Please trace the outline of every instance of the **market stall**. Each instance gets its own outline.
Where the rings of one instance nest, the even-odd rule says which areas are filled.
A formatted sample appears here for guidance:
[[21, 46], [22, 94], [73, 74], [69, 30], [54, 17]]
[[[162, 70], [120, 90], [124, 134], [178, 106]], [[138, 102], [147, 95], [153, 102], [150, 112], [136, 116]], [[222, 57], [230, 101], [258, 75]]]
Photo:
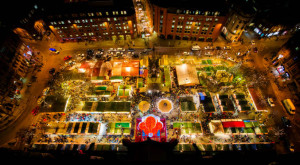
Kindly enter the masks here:
[[112, 76], [139, 76], [139, 61], [137, 60], [132, 60], [128, 61], [126, 60], [122, 60], [120, 61], [114, 61], [113, 64], [112, 72]]
[[129, 97], [131, 94], [131, 86], [129, 85], [120, 85], [118, 88], [118, 90], [117, 95], [122, 98], [127, 97]]
[[107, 134], [110, 135], [128, 135], [130, 134], [131, 124], [128, 122], [113, 122], [108, 124], [108, 129]]
[[214, 134], [224, 134], [224, 131], [222, 123], [220, 120], [211, 120], [211, 122], [209, 124], [210, 132]]
[[125, 102], [127, 101], [123, 102], [119, 101], [120, 102], [114, 101], [116, 102], [112, 102], [100, 101], [102, 102], [98, 102], [98, 104], [96, 108], [96, 112], [105, 113], [128, 113], [130, 112], [131, 102]]
[[178, 82], [179, 85], [191, 86], [199, 84], [199, 80], [197, 74], [195, 65], [187, 64], [181, 64], [183, 65], [178, 65], [176, 66], [176, 70]]
[[197, 110], [194, 103], [191, 101], [184, 101], [180, 102], [180, 108], [181, 112], [196, 112]]
[[202, 134], [202, 131], [201, 124], [197, 122], [198, 123], [190, 122], [174, 122], [173, 125], [173, 129], [178, 129], [180, 130], [180, 134], [183, 135], [191, 135]]
[[254, 105], [256, 111], [267, 111], [267, 106], [260, 101], [261, 99], [262, 101], [262, 99], [259, 94], [259, 91], [255, 88], [248, 88], [248, 91], [250, 95], [252, 102]]

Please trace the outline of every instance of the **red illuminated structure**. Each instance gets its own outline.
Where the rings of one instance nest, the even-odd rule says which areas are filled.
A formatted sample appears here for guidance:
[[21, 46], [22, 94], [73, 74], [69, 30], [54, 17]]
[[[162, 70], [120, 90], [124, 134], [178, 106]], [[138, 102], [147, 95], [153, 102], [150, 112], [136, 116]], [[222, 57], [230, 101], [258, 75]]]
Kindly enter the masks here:
[[165, 119], [162, 119], [157, 116], [151, 114], [146, 116], [145, 116], [142, 118], [138, 118], [136, 124], [136, 129], [135, 140], [136, 142], [145, 141], [149, 136], [152, 140], [161, 142], [163, 141], [166, 141], [166, 128]]

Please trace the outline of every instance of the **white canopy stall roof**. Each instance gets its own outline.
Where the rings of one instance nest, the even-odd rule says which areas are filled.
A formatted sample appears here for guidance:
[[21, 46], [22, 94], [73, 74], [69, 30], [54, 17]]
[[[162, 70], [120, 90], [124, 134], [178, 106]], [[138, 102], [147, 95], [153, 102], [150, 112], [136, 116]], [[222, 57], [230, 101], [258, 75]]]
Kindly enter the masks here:
[[194, 65], [188, 64], [183, 64], [181, 65], [177, 65], [176, 67], [177, 77], [179, 85], [185, 85], [187, 86], [199, 84], [199, 80], [197, 75], [196, 68]]

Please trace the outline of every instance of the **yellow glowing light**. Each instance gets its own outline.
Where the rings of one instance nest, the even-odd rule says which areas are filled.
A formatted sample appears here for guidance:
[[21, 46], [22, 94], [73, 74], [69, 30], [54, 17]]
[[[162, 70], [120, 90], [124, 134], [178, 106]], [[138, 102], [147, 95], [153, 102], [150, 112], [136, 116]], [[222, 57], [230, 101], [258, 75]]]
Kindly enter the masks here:
[[130, 72], [131, 68], [132, 67], [127, 67], [125, 68], [127, 72]]

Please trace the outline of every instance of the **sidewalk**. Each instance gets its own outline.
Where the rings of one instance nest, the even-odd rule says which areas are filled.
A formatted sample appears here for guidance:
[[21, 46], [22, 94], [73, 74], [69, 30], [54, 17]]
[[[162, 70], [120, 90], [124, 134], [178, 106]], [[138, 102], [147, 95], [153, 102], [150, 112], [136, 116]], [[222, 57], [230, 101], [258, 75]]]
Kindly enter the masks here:
[[[23, 113], [25, 111], [26, 107], [31, 100], [30, 100], [28, 96], [33, 94], [29, 93], [30, 87], [27, 86], [28, 83], [31, 82], [31, 78], [32, 76], [36, 76], [38, 72], [36, 71], [38, 70], [34, 70], [34, 66], [30, 66], [32, 67], [29, 67], [25, 78], [26, 81], [23, 84], [23, 86], [20, 92], [21, 97], [19, 101], [18, 100], [19, 104], [18, 106], [15, 105], [12, 111], [11, 116], [8, 116], [8, 119], [0, 121], [0, 131], [2, 131], [6, 129], [12, 124], [19, 119], [19, 118]], [[40, 56], [42, 55], [37, 55], [37, 58], [38, 56], [41, 60]], [[33, 81], [32, 83], [37, 83], [37, 81]]]

